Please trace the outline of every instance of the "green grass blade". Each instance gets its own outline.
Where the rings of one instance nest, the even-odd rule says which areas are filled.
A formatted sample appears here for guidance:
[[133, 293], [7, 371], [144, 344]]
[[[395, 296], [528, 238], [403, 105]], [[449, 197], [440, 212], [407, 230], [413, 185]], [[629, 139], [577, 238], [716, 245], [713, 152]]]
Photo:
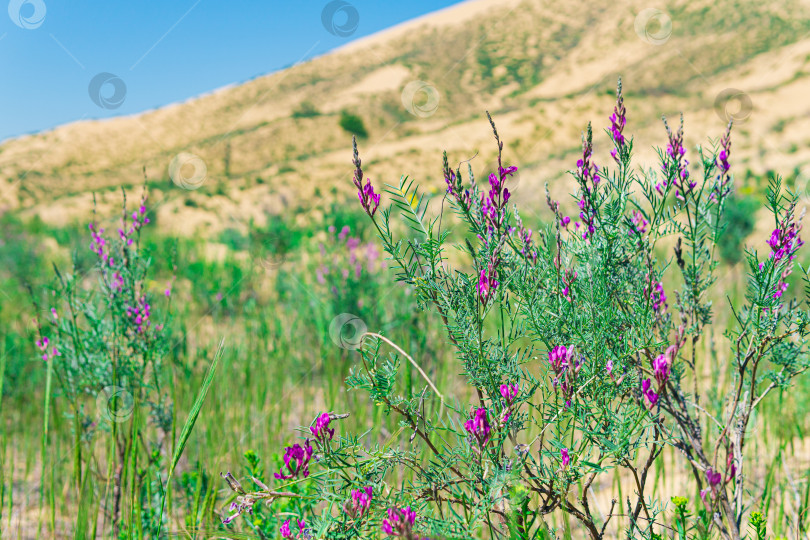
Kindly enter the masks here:
[[220, 342], [212, 363], [208, 371], [187, 419], [181, 431], [180, 438], [176, 445], [167, 477], [167, 484], [163, 494], [159, 515], [158, 534], [159, 538], [162, 526], [162, 517], [166, 499], [166, 492], [171, 488], [171, 479], [175, 468], [181, 456], [190, 436], [197, 419], [200, 413], [209, 389], [213, 381], [218, 364], [222, 356], [224, 344], [224, 337]]

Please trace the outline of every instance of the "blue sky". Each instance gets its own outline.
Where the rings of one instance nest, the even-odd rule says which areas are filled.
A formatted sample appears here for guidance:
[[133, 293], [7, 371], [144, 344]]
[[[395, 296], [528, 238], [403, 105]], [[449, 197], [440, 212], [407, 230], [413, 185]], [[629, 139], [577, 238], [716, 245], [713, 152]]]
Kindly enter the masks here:
[[459, 0], [412, 0], [400, 3], [377, 0], [306, 0], [294, 2], [231, 0], [111, 0], [3, 0], [0, 11], [0, 64], [3, 70], [0, 85], [0, 141], [12, 136], [44, 130], [75, 120], [128, 115], [186, 99], [234, 83], [239, 83], [324, 53], [360, 37], [453, 4]]

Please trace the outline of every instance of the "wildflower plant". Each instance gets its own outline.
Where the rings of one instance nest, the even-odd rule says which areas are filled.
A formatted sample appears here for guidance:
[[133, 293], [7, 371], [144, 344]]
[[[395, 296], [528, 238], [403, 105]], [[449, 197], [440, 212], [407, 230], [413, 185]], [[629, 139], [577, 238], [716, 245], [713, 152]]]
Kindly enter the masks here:
[[[392, 203], [380, 209], [380, 193], [365, 175], [354, 143], [355, 186], [360, 203], [376, 229], [396, 279], [414, 288], [421, 308], [434, 312], [443, 324], [468, 390], [440, 389], [405, 350], [382, 334], [367, 332], [347, 385], [399, 418], [399, 429], [380, 444], [341, 431], [335, 413], [321, 414], [290, 449], [290, 463], [277, 477], [278, 487], [250, 494], [250, 502], [279, 499], [281, 490], [302, 482], [315, 482], [321, 500], [316, 512], [306, 517], [309, 534], [318, 538], [400, 537], [405, 538], [536, 538], [555, 533], [546, 520], [550, 513], [567, 513], [591, 539], [614, 537], [620, 519], [627, 538], [655, 538], [665, 533], [664, 505], [650, 497], [649, 471], [665, 445], [673, 446], [684, 459], [701, 494], [707, 532], [737, 539], [751, 495], [745, 488], [745, 435], [752, 411], [769, 392], [785, 387], [808, 366], [806, 344], [808, 314], [805, 303], [788, 298], [796, 254], [802, 244], [795, 196], [783, 194], [778, 179], [769, 187], [768, 202], [776, 223], [767, 254], [747, 251], [749, 282], [745, 306], [729, 306], [737, 326], [729, 332], [731, 384], [726, 414], [719, 417], [716, 390], [701, 384], [702, 342], [710, 337], [713, 308], [707, 294], [716, 280], [715, 248], [723, 230], [723, 208], [731, 192], [731, 124], [712, 151], [686, 152], [683, 119], [675, 132], [664, 119], [667, 147], [659, 152], [660, 172], [643, 173], [631, 165], [634, 140], [624, 132], [628, 121], [619, 82], [616, 106], [605, 131], [613, 146], [610, 159], [600, 160], [594, 153], [592, 128], [588, 125], [573, 175], [577, 188], [570, 203], [555, 200], [545, 191], [552, 222], [532, 230], [511, 200], [510, 182], [517, 167], [503, 163], [503, 143], [490, 117], [498, 152], [497, 168], [481, 183], [468, 164], [466, 177], [444, 154], [443, 172], [447, 193], [434, 213], [408, 177], [384, 188]], [[631, 495], [599, 510], [593, 489], [617, 470], [632, 481]], [[405, 364], [416, 367], [424, 381], [423, 388], [403, 392], [400, 378]], [[461, 244], [449, 243], [451, 214], [467, 227]], [[684, 500], [678, 499], [680, 532], [690, 528]], [[573, 218], [563, 208], [576, 208]]]
[[[113, 235], [95, 220], [89, 224], [89, 248], [96, 257], [96, 265], [88, 274], [56, 272], [56, 285], [53, 291], [54, 304], [44, 310], [47, 315], [35, 318], [36, 344], [48, 374], [47, 401], [52, 394], [66, 402], [74, 439], [72, 460], [74, 485], [81, 493], [84, 483], [97, 486], [114, 535], [141, 530], [151, 530], [159, 524], [159, 505], [163, 488], [159, 473], [164, 464], [162, 454], [172, 427], [172, 406], [162, 382], [161, 362], [169, 347], [165, 329], [166, 319], [153, 308], [155, 296], [169, 303], [171, 289], [152, 291], [147, 278], [150, 260], [140, 249], [141, 229], [150, 222], [145, 193], [135, 211], [127, 210], [125, 195], [120, 225]], [[126, 509], [137, 502], [142, 507], [139, 514], [133, 514]], [[48, 426], [48, 405], [46, 400], [46, 434]]]

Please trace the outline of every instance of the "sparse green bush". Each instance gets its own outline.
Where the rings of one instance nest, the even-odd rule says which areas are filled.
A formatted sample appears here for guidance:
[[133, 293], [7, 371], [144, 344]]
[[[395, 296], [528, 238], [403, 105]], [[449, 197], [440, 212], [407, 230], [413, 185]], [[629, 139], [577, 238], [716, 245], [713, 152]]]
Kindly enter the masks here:
[[355, 135], [360, 138], [368, 138], [368, 132], [361, 117], [347, 111], [342, 111], [340, 116], [339, 123], [340, 127], [349, 133]]

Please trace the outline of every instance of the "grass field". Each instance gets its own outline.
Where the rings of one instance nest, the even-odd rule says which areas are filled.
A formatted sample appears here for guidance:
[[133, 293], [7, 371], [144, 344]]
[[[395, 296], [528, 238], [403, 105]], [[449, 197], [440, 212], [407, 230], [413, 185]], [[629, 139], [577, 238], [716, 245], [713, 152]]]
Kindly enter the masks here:
[[[712, 296], [718, 317], [699, 359], [700, 384], [714, 399], [705, 406], [720, 414], [732, 378], [724, 332], [733, 324], [724, 306], [742, 299], [746, 276], [740, 257], [743, 244], [762, 250], [774, 226], [763, 217], [764, 188], [776, 170], [805, 201], [810, 193], [810, 103], [810, 8], [806, 2], [669, 2], [665, 7], [674, 27], [659, 46], [645, 41], [634, 24], [646, 4], [578, 1], [550, 9], [538, 2], [481, 0], [348, 46], [336, 53], [181, 104], [110, 122], [80, 122], [0, 144], [0, 538], [108, 538], [115, 529], [124, 538], [179, 537], [274, 538], [287, 508], [280, 503], [223, 526], [235, 497], [220, 473], [269, 479], [283, 462], [282, 451], [319, 412], [349, 413], [341, 428], [380, 445], [410, 445], [398, 419], [359, 393], [347, 391], [345, 380], [359, 360], [354, 339], [365, 330], [382, 333], [407, 352], [445, 394], [466, 404], [468, 389], [438, 313], [419, 305], [414, 289], [398, 282], [351, 190], [351, 133], [363, 135], [367, 170], [378, 186], [405, 173], [418, 179], [435, 213], [442, 204], [441, 150], [447, 149], [454, 165], [470, 158], [479, 179], [494, 166], [495, 150], [483, 111], [491, 111], [506, 142], [505, 155], [522, 170], [515, 197], [532, 229], [551, 220], [542, 188], [544, 182], [573, 216], [576, 200], [566, 198], [583, 128], [592, 119], [599, 138], [615, 99], [615, 76], [622, 74], [638, 156], [648, 166], [665, 138], [659, 115], [685, 112], [690, 153], [703, 132], [719, 137], [730, 113], [719, 96], [739, 88], [753, 105], [735, 127], [734, 164], [736, 190]], [[167, 339], [158, 364], [143, 369], [149, 380], [143, 395], [115, 394], [89, 385], [74, 399], [40, 356], [37, 327], [51, 320], [51, 307], [65, 304], [63, 276], [76, 275], [72, 287], [91, 302], [102, 302], [88, 222], [116, 230], [124, 190], [131, 206], [145, 188], [150, 194], [140, 248], [151, 267], [143, 284]], [[748, 476], [752, 509], [766, 513], [769, 538], [807, 538], [810, 521], [810, 377], [798, 378], [792, 388], [765, 401], [752, 423]], [[701, 500], [680, 457], [668, 448], [654, 465], [653, 496], [667, 506], [664, 516], [674, 524], [673, 495], [686, 497], [693, 512]], [[632, 478], [617, 474], [592, 486], [601, 513], [633, 490]], [[198, 186], [172, 182], [170, 162], [189, 152], [205, 163], [207, 175]], [[427, 384], [413, 366], [405, 362], [400, 390], [415, 397]], [[559, 513], [547, 519], [566, 539], [584, 536]], [[426, 102], [403, 99], [408, 82], [425, 81]], [[465, 231], [447, 216], [462, 264]], [[310, 483], [293, 488], [304, 499], [318, 496]], [[432, 97], [441, 97], [434, 112], [416, 114]], [[791, 276], [791, 294], [801, 290], [798, 276]], [[608, 161], [607, 148], [596, 145], [599, 160]], [[672, 257], [671, 245], [659, 249], [663, 258]], [[156, 519], [165, 501], [165, 522]]]
[[[211, 388], [172, 479], [166, 531], [201, 539], [216, 531], [227, 535], [221, 523], [232, 495], [218, 474], [229, 470], [237, 476], [251, 470], [244, 454], [252, 449], [270, 471], [280, 465], [279, 449], [295, 437], [293, 429], [325, 410], [350, 413], [344, 427], [383, 443], [398, 429], [397, 421], [362, 395], [346, 392], [343, 382], [358, 357], [349, 344], [357, 322], [373, 332], [383, 332], [410, 353], [442, 390], [464, 401], [458, 363], [447, 346], [438, 314], [419, 310], [410, 288], [394, 283], [392, 270], [386, 268], [372, 234], [349, 204], [335, 203], [305, 227], [296, 225], [296, 212], [278, 216], [244, 236], [234, 231], [223, 235], [221, 249], [212, 251], [208, 242], [162, 236], [159, 222], [144, 230], [141, 244], [153, 262], [154, 274], [147, 284], [156, 297], [170, 285], [172, 298], [154, 302], [170, 332], [170, 345], [161, 370], [162, 391], [176, 406], [160, 462], [161, 478], [132, 474], [121, 517], [124, 522], [144, 523], [157, 502], [169, 459], [219, 343], [224, 340], [223, 353]], [[49, 405], [49, 433], [43, 434], [43, 392], [48, 374], [33, 345], [31, 320], [40, 305], [39, 317], [47, 317], [55, 278], [53, 264], [63, 274], [74, 264], [83, 288], [92, 289], [98, 276], [91, 268], [88, 231], [82, 224], [59, 229], [8, 214], [2, 217], [5, 234], [1, 252], [6, 297], [0, 308], [3, 322], [2, 499], [0, 523], [5, 538], [36, 538], [104, 535], [110, 524], [110, 496], [106, 464], [108, 457], [102, 419], [107, 401], [84, 397], [85, 421], [99, 422], [99, 432], [85, 426], [81, 449], [94, 455], [93, 473], [85, 473], [88, 485], [75, 485], [75, 427], [65, 399], [55, 387]], [[805, 512], [810, 488], [806, 407], [810, 404], [810, 381], [801, 378], [798, 387], [768, 402], [754, 422], [754, 439], [747, 452], [755, 459], [752, 495], [768, 516], [773, 536], [793, 537], [810, 522]], [[665, 502], [675, 495], [698, 500], [676, 456], [668, 451], [655, 466], [654, 496]], [[700, 365], [705, 376], [701, 384], [721, 390], [730, 382], [722, 347], [722, 318], [715, 329], [717, 350], [706, 350]], [[739, 265], [726, 262], [715, 298], [737, 298], [745, 281]], [[616, 476], [610, 484], [593, 485], [601, 505], [608, 505], [610, 498], [632, 489], [627, 478]], [[737, 227], [744, 232], [755, 224], [743, 208], [761, 203], [750, 197], [736, 204], [743, 210]], [[401, 385], [419, 393], [424, 382], [409, 369]], [[333, 321], [348, 313], [353, 322], [336, 333]], [[236, 523], [228, 528], [254, 534], [263, 527]], [[745, 239], [733, 231], [726, 235], [732, 245]], [[156, 439], [162, 436], [151, 424], [143, 432]], [[275, 525], [270, 513], [260, 517]], [[119, 429], [135, 421], [128, 416]], [[560, 516], [549, 521], [563, 526]]]

